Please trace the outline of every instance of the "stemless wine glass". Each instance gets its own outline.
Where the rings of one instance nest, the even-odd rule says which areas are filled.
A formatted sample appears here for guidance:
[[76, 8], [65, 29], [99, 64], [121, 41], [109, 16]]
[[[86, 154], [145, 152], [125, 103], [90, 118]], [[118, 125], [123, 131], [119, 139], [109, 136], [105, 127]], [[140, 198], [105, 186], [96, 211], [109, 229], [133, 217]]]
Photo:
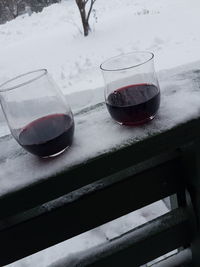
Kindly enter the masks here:
[[72, 144], [74, 129], [74, 121], [72, 112], [68, 103], [67, 103], [65, 98], [46, 69], [41, 69], [29, 72], [16, 77], [0, 85], [0, 100], [3, 111], [12, 135], [21, 146], [31, 153], [41, 157], [45, 157], [56, 156], [62, 152]]
[[101, 70], [105, 81], [105, 100], [107, 108], [112, 118], [119, 123], [125, 125], [139, 125], [148, 122], [154, 118], [159, 108], [160, 102], [160, 90], [154, 67], [154, 54], [146, 51], [138, 51], [114, 57], [107, 60], [100, 65]]

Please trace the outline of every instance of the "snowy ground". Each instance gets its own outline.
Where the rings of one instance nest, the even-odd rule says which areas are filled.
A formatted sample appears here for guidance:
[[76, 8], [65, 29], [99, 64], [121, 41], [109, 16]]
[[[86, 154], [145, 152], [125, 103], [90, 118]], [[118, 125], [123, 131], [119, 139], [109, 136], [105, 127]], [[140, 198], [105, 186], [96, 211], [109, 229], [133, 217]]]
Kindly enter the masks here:
[[105, 59], [111, 56], [135, 50], [150, 50], [155, 53], [156, 67], [157, 70], [169, 68], [200, 59], [199, 49], [200, 37], [198, 27], [200, 21], [199, 14], [200, 4], [198, 0], [161, 0], [157, 1], [153, 0], [98, 0], [95, 5], [97, 21], [91, 15], [91, 24], [93, 32], [89, 37], [85, 38], [80, 34], [81, 26], [78, 10], [74, 0], [65, 0], [60, 4], [56, 4], [47, 8], [41, 14], [34, 14], [30, 17], [20, 17], [0, 27], [0, 83], [17, 74], [38, 68], [47, 68], [59, 84], [64, 92], [68, 93], [97, 87], [102, 85], [102, 79], [99, 70], [99, 64]]
[[[98, 88], [103, 86], [103, 82], [99, 68], [100, 63], [111, 56], [136, 50], [149, 50], [155, 53], [155, 65], [157, 70], [170, 68], [187, 63], [200, 60], [200, 37], [198, 27], [200, 20], [199, 12], [200, 4], [198, 0], [102, 0], [97, 0], [95, 6], [97, 21], [92, 14], [91, 20], [92, 32], [86, 39], [80, 34], [81, 28], [79, 14], [74, 0], [65, 0], [60, 4], [56, 4], [47, 8], [41, 13], [30, 16], [22, 16], [10, 22], [0, 26], [0, 84], [16, 75], [38, 68], [47, 68], [53, 76], [63, 92], [67, 94], [85, 90]], [[120, 222], [116, 222], [111, 226], [104, 226], [99, 230], [94, 230], [23, 260], [10, 266], [15, 267], [30, 266], [45, 267], [60, 257], [105, 241], [107, 237], [111, 238], [123, 231], [151, 219], [156, 216], [167, 211], [163, 203], [159, 202], [153, 207], [133, 213]], [[101, 98], [99, 94], [95, 96], [92, 90], [87, 92], [86, 97], [77, 100], [77, 106], [83, 102], [88, 104]], [[1, 119], [0, 135], [5, 134], [8, 130]], [[78, 107], [73, 106], [73, 111]]]

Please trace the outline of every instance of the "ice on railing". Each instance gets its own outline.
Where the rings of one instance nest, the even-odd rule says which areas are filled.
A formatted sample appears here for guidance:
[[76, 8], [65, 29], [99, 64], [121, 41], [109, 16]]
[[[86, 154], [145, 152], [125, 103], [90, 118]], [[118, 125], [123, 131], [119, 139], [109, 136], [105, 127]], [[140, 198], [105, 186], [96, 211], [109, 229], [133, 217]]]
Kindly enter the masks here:
[[[185, 71], [178, 68], [172, 71], [164, 71], [159, 74], [159, 78], [161, 91], [161, 105], [158, 113], [155, 119], [151, 122], [145, 125], [138, 127], [127, 127], [119, 125], [112, 120], [103, 102], [103, 89], [101, 88], [91, 91], [72, 94], [68, 98], [75, 116], [75, 132], [73, 145], [67, 151], [57, 158], [50, 160], [44, 160], [30, 154], [20, 147], [10, 135], [0, 138], [0, 166], [1, 170], [0, 177], [0, 195], [24, 187], [41, 179], [45, 179], [63, 170], [80, 163], [85, 162], [99, 155], [133, 143], [168, 129], [178, 124], [200, 115], [200, 70], [196, 64], [193, 69], [192, 65]], [[133, 154], [133, 157], [138, 156]]]

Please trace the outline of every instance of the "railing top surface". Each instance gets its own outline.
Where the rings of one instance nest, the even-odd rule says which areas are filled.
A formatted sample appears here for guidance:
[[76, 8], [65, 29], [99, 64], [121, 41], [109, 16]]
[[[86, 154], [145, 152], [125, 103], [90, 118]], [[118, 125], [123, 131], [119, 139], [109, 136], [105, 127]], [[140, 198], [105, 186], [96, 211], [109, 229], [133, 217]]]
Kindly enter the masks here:
[[[110, 117], [104, 104], [102, 103], [85, 108], [76, 113], [75, 118], [75, 133], [73, 145], [70, 149], [60, 156], [56, 158], [47, 160], [37, 158], [23, 150], [10, 135], [6, 136], [0, 138], [0, 198], [5, 195], [48, 179], [62, 172], [67, 172], [71, 169], [81, 164], [85, 166], [92, 160], [117, 151], [124, 148], [132, 146], [153, 136], [157, 135], [193, 119], [199, 118], [200, 110], [200, 63], [184, 68], [179, 68], [159, 73], [159, 77], [161, 92], [161, 105], [157, 116], [151, 123], [138, 127], [123, 127], [114, 122]], [[132, 157], [137, 159], [137, 154], [133, 153]], [[100, 170], [104, 166], [99, 166]]]

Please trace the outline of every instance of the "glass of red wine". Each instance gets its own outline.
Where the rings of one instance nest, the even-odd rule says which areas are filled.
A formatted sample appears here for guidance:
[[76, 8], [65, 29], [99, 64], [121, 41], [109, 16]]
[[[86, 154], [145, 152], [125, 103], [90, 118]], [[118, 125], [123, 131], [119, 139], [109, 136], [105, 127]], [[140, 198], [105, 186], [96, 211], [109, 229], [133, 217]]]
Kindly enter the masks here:
[[125, 125], [141, 125], [153, 119], [158, 111], [160, 103], [160, 89], [154, 67], [154, 54], [146, 51], [138, 51], [114, 57], [107, 60], [100, 65], [101, 70], [105, 81], [105, 100], [108, 111], [113, 119], [120, 124]]
[[58, 155], [72, 145], [74, 130], [74, 121], [71, 109], [64, 96], [46, 69], [41, 69], [23, 74], [12, 79], [0, 85], [0, 98], [2, 109], [11, 132], [16, 141], [25, 149], [31, 153], [41, 157], [50, 157]]

